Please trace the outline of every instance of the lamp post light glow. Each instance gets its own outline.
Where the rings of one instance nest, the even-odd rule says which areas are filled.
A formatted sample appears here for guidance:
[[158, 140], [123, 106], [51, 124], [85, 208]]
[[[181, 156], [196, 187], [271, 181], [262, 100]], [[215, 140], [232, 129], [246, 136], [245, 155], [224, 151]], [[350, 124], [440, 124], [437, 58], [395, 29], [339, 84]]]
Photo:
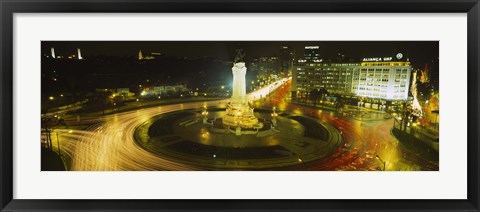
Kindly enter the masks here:
[[[58, 147], [58, 153], [60, 157], [61, 155], [61, 151], [60, 144], [59, 135], [66, 134], [64, 133], [60, 133], [56, 132], [57, 141]], [[65, 133], [69, 133], [69, 134], [73, 132], [73, 130], [69, 130], [69, 131]]]
[[273, 107], [272, 110], [273, 111], [271, 115], [272, 119], [272, 124], [275, 128], [277, 124], [276, 116], [277, 117], [278, 115], [275, 110], [276, 110], [276, 107]]
[[205, 105], [203, 108], [204, 109], [201, 114], [202, 114], [203, 118], [203, 124], [206, 124], [208, 119], [207, 117], [208, 113], [207, 108]]

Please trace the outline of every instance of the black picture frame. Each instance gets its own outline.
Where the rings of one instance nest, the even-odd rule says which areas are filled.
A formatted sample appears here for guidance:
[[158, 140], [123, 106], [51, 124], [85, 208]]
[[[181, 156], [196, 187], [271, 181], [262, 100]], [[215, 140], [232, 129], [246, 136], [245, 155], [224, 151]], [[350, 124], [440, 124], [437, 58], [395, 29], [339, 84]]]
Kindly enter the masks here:
[[[339, 0], [335, 1], [327, 0], [231, 0], [227, 1], [217, 0], [145, 0], [141, 1], [129, 0], [75, 0], [71, 1], [63, 0], [0, 0], [1, 22], [0, 94], [1, 98], [0, 115], [1, 123], [0, 134], [1, 138], [0, 147], [0, 205], [1, 211], [65, 211], [69, 210], [82, 211], [216, 211], [271, 211], [275, 210], [290, 211], [363, 211], [384, 210], [417, 211], [479, 211], [479, 149], [478, 140], [480, 131], [478, 125], [479, 114], [478, 110], [479, 92], [479, 18], [480, 6], [477, 0]], [[281, 12], [312, 13], [343, 13], [468, 13], [468, 163], [468, 198], [463, 200], [277, 200], [116, 200], [37, 200], [13, 199], [13, 158], [12, 154], [13, 138], [13, 113], [15, 109], [13, 103], [13, 13], [100, 13], [114, 13], [158, 13], [188, 12], [199, 13], [208, 12], [215, 13], [222, 12], [237, 13], [256, 12], [275, 13]]]

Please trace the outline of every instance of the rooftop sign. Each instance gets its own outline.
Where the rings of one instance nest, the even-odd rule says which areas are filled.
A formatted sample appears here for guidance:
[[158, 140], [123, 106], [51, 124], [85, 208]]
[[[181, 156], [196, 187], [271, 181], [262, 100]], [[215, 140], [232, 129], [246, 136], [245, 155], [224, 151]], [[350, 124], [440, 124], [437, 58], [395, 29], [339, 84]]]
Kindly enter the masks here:
[[392, 57], [381, 57], [377, 58], [363, 58], [362, 61], [367, 62], [372, 62], [387, 61], [392, 61]]

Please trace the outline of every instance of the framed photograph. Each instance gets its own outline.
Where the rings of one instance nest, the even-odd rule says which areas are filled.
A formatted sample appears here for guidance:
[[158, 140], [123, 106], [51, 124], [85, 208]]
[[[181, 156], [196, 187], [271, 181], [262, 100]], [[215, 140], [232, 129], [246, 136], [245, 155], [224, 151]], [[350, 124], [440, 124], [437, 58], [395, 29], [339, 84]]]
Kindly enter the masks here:
[[315, 211], [426, 210], [479, 211], [478, 82], [478, 1], [346, 1], [206, 1], [80, 1], [1, 1], [2, 20], [1, 89], [2, 103], [0, 108], [1, 126], [1, 211], [101, 211], [180, 210]]

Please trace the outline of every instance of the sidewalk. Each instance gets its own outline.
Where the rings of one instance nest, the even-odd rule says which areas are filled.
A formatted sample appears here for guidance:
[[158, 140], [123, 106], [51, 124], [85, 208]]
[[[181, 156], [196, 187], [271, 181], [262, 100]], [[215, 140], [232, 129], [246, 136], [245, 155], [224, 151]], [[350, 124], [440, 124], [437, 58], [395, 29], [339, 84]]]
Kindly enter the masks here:
[[65, 167], [63, 162], [62, 160], [56, 152], [51, 151], [48, 149], [42, 147], [41, 150], [41, 171], [65, 171]]
[[299, 105], [313, 108], [318, 109], [332, 111], [338, 111], [338, 109], [336, 107], [323, 105], [322, 104], [318, 104], [314, 105], [313, 103], [307, 103], [295, 101], [289, 101], [289, 103]]
[[66, 118], [76, 117], [76, 115], [85, 116], [96, 116], [96, 117], [113, 114], [126, 112], [140, 109], [158, 106], [170, 105], [177, 104], [195, 102], [207, 101], [224, 100], [224, 98], [210, 97], [188, 97], [190, 98], [184, 97], [186, 98], [167, 99], [155, 100], [150, 100], [134, 101], [126, 103], [122, 106], [109, 108], [104, 110], [94, 111], [86, 111], [78, 112], [78, 111], [67, 113]]
[[339, 112], [343, 114], [344, 115], [349, 115], [354, 117], [354, 119], [361, 121], [374, 121], [388, 119], [392, 117], [390, 114], [383, 111], [379, 111], [379, 110], [361, 107], [359, 108], [355, 106], [346, 106], [343, 108], [339, 109]]
[[413, 153], [416, 153], [417, 156], [425, 160], [432, 161], [436, 161], [438, 164], [439, 158], [439, 152], [420, 140], [411, 135], [401, 131], [393, 127], [392, 132], [392, 133], [403, 146], [404, 146], [406, 150], [408, 150]]

